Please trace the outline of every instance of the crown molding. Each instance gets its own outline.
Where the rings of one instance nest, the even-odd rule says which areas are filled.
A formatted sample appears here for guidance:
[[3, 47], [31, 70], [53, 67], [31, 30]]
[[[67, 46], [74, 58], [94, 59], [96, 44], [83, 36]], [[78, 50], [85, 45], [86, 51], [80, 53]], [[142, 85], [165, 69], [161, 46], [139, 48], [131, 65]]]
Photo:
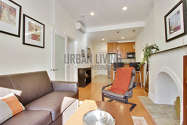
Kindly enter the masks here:
[[129, 28], [144, 27], [145, 26], [145, 22], [143, 21], [137, 21], [139, 22], [128, 23], [113, 25], [107, 26], [93, 27], [87, 28], [86, 31], [88, 33], [96, 32], [103, 31], [114, 30], [125, 29]]
[[114, 40], [110, 41], [107, 43], [113, 42], [122, 43], [135, 42], [135, 40], [121, 40], [113, 41]]

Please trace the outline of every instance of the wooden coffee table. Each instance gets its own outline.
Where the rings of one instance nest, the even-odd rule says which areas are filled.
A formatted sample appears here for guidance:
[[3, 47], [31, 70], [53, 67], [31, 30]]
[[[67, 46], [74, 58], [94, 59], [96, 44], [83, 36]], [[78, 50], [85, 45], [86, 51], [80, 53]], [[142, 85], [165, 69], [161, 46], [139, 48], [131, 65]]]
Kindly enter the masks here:
[[124, 104], [124, 105], [118, 103], [106, 102], [97, 102], [97, 104], [98, 108], [105, 111], [110, 113], [115, 119], [116, 123], [116, 125], [134, 125], [133, 122], [133, 121], [130, 114], [128, 106]]
[[128, 106], [124, 104], [109, 102], [96, 102], [91, 100], [87, 100], [82, 102], [81, 102], [78, 108], [69, 118], [65, 124], [66, 125], [83, 125], [83, 120], [82, 120], [85, 114], [86, 113], [92, 110], [99, 109], [103, 110], [111, 114], [114, 118], [116, 122], [116, 124], [114, 125], [133, 125], [133, 121], [130, 114]]

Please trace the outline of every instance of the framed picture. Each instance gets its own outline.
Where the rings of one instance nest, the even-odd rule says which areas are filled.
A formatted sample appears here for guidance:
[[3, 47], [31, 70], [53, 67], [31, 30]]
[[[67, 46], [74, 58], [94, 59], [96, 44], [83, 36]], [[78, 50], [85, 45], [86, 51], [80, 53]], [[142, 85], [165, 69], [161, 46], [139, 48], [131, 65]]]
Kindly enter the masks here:
[[184, 18], [184, 8], [183, 1], [180, 1], [172, 10], [171, 9], [167, 15], [166, 13], [165, 20], [165, 28], [166, 40], [167, 42], [177, 38], [185, 34]]
[[85, 50], [83, 49], [81, 49], [81, 56], [84, 57], [85, 57]]
[[42, 23], [24, 14], [23, 17], [23, 44], [32, 46], [37, 47], [44, 48], [45, 46], [45, 25]]
[[20, 5], [16, 3], [11, 0], [0, 0], [0, 32], [3, 33], [10, 35], [17, 36], [15, 37], [20, 37], [20, 33], [21, 17], [21, 7]]
[[89, 48], [87, 48], [87, 58], [89, 59], [91, 56], [91, 49]]

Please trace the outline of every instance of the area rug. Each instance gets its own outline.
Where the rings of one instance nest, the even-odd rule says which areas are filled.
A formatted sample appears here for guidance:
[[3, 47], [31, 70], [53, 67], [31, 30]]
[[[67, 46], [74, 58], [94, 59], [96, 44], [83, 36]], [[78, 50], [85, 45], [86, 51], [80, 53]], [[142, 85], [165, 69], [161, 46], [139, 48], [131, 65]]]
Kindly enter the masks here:
[[180, 125], [180, 121], [177, 119], [175, 107], [171, 105], [166, 105], [154, 104], [148, 97], [142, 96], [140, 96], [138, 97], [141, 102], [145, 108], [149, 113], [153, 119], [155, 121], [156, 125]]
[[132, 117], [134, 124], [135, 125], [148, 125], [145, 119], [143, 118], [145, 117], [138, 117], [134, 116]]

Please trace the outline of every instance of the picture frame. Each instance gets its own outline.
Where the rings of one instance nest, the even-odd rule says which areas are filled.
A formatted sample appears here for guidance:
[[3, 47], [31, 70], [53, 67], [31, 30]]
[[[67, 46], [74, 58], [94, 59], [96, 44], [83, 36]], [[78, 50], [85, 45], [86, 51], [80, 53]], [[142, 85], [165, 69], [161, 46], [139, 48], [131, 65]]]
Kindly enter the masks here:
[[165, 30], [166, 42], [168, 42], [175, 39], [180, 37], [184, 35], [186, 31], [184, 18], [185, 20], [184, 13], [184, 5], [183, 1], [181, 1], [176, 5], [166, 14], [164, 18], [165, 22]]
[[2, 33], [10, 35], [17, 37], [20, 37], [21, 18], [22, 8], [22, 6], [11, 0], [0, 0], [0, 33]]
[[81, 49], [81, 55], [84, 59], [85, 55], [85, 50], [83, 49]]
[[25, 14], [23, 14], [23, 44], [35, 47], [44, 48], [45, 48], [45, 24], [44, 24], [29, 16]]
[[88, 59], [91, 58], [92, 53], [91, 55], [91, 49], [89, 48], [87, 48], [87, 57]]

